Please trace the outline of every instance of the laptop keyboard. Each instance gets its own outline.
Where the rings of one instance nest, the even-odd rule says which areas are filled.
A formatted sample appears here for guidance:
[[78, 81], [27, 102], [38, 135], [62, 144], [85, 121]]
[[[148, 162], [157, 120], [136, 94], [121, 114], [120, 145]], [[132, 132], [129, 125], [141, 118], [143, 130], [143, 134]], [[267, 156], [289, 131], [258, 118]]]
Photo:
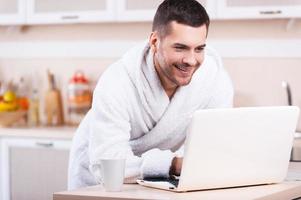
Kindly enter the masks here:
[[168, 178], [158, 177], [154, 178], [148, 177], [150, 178], [145, 178], [142, 180], [153, 182], [168, 182], [176, 187], [178, 187], [179, 181], [179, 179], [172, 178]]

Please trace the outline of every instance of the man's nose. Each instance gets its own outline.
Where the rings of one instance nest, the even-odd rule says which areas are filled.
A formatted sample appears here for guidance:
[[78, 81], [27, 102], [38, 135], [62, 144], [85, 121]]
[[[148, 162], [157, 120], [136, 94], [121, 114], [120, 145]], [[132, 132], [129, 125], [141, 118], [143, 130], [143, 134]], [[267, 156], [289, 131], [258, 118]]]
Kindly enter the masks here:
[[191, 66], [195, 66], [197, 63], [197, 59], [194, 53], [192, 53], [190, 52], [186, 54], [183, 59], [183, 63], [185, 63]]

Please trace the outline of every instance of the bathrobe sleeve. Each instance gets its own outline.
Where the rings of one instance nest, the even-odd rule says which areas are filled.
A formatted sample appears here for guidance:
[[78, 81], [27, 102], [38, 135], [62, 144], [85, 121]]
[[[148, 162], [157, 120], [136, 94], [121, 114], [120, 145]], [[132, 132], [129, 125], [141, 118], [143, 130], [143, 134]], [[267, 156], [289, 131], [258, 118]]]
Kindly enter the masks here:
[[158, 149], [152, 149], [144, 153], [141, 157], [135, 156], [129, 143], [131, 127], [128, 111], [129, 107], [128, 99], [122, 93], [122, 89], [116, 88], [116, 86], [112, 86], [110, 90], [105, 85], [96, 88], [94, 92], [93, 103], [90, 113], [89, 129], [90, 133], [89, 144], [89, 156], [90, 164], [89, 168], [97, 183], [101, 183], [100, 163], [100, 159], [105, 158], [109, 159], [112, 158], [126, 158], [125, 182], [135, 182], [137, 178], [141, 178], [149, 176], [161, 176], [165, 177], [169, 176], [169, 171], [172, 160], [174, 156], [174, 153], [168, 150], [163, 151]]

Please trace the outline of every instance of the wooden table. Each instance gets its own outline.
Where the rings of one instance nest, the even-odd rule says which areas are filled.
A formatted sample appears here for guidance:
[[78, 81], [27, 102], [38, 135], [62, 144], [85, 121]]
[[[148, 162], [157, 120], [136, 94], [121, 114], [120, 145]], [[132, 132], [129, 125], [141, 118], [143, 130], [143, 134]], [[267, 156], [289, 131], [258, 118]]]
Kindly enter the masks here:
[[211, 190], [199, 191], [195, 192], [177, 193], [155, 189], [145, 187], [135, 184], [124, 184], [122, 192], [105, 192], [101, 186], [94, 186], [72, 191], [59, 192], [54, 194], [54, 200], [77, 200], [81, 199], [86, 200], [107, 200], [118, 199], [127, 200], [132, 199], [137, 200], [144, 199], [151, 200], [149, 199], [162, 200], [191, 200], [202, 199], [206, 200], [223, 199], [239, 200], [244, 199], [276, 200], [279, 199], [293, 199], [301, 197], [301, 182], [286, 182], [279, 184], [267, 185], [247, 187], [233, 188], [229, 189]]
[[[107, 200], [118, 199], [127, 200], [131, 199], [138, 200], [144, 199], [148, 200], [152, 199], [157, 200], [193, 200], [200, 199], [204, 200], [225, 199], [237, 200], [246, 199], [271, 200], [284, 199], [295, 199], [299, 197], [301, 198], [301, 181], [287, 181], [280, 184], [263, 185], [259, 186], [243, 187], [224, 189], [206, 190], [193, 192], [179, 193], [144, 187], [136, 184], [124, 184], [123, 187], [122, 192], [105, 192], [102, 186], [94, 186], [80, 189], [72, 191], [67, 191], [55, 193], [53, 197], [54, 200], [77, 200], [81, 199], [86, 200]], [[297, 170], [301, 172], [301, 163], [290, 163], [290, 170], [296, 171]]]

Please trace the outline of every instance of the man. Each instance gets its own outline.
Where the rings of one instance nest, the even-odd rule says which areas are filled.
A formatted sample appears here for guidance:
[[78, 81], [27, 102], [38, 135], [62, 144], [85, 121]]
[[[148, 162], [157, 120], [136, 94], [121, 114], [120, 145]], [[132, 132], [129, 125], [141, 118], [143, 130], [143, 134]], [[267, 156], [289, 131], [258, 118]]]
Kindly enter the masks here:
[[209, 18], [204, 8], [195, 0], [166, 0], [159, 6], [154, 19], [152, 32], [148, 42], [134, 48], [124, 55], [120, 60], [113, 64], [104, 72], [99, 81], [94, 92], [92, 108], [81, 123], [75, 135], [70, 157], [69, 170], [69, 189], [98, 184], [101, 180], [99, 161], [103, 158], [117, 158], [126, 157], [125, 182], [135, 182], [136, 179], [151, 176], [158, 176], [167, 177], [171, 174], [179, 175], [181, 170], [182, 155], [186, 131], [193, 113], [197, 110], [232, 106], [233, 92], [231, 81], [222, 66], [221, 61], [215, 51], [207, 47], [205, 51], [209, 22]]

